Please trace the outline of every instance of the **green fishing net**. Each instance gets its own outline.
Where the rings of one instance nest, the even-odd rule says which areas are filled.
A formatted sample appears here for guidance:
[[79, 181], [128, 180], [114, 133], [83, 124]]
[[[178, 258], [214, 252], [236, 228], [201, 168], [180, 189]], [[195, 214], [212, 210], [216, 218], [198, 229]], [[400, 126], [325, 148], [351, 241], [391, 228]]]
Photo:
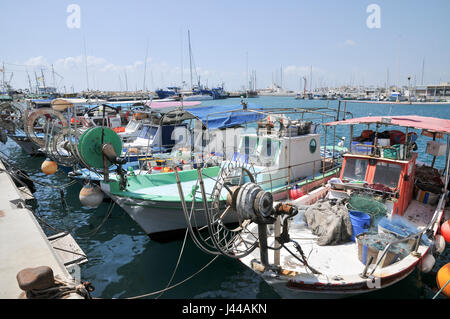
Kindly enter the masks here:
[[378, 219], [387, 215], [387, 209], [385, 205], [380, 201], [376, 199], [372, 196], [363, 194], [353, 194], [350, 198], [348, 202], [348, 209], [363, 212], [371, 216], [371, 226]]

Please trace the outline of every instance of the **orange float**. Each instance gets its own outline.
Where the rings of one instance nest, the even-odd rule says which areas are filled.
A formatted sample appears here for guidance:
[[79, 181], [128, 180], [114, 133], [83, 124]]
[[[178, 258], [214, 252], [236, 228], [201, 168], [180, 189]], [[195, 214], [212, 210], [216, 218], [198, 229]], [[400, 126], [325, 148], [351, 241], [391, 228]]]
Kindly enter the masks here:
[[42, 172], [47, 175], [51, 175], [57, 172], [57, 167], [58, 167], [56, 162], [49, 160], [51, 159], [47, 159], [42, 163], [41, 168]]
[[447, 243], [450, 243], [450, 220], [448, 220], [442, 224], [441, 227], [440, 231], [442, 235]]
[[449, 298], [450, 298], [450, 282], [448, 285], [447, 283], [450, 279], [450, 263], [447, 263], [447, 264], [440, 268], [440, 270], [438, 271], [436, 279], [437, 283], [439, 289], [442, 289], [443, 286], [447, 284], [447, 286], [442, 290], [442, 294], [443, 294]]

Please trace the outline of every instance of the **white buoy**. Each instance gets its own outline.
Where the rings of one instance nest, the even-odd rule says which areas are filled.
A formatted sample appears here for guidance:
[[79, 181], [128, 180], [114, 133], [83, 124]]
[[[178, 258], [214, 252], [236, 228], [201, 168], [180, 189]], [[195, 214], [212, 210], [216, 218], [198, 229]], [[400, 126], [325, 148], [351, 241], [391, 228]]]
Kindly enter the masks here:
[[435, 259], [433, 255], [432, 254], [428, 254], [424, 256], [419, 264], [419, 268], [422, 272], [427, 273], [431, 271], [435, 263]]
[[94, 185], [88, 184], [82, 188], [79, 194], [79, 198], [82, 205], [91, 208], [96, 208], [102, 203], [104, 196], [104, 195], [100, 187]]
[[444, 251], [446, 246], [446, 242], [443, 236], [441, 235], [436, 235], [434, 242], [434, 245], [436, 249], [436, 252], [440, 254]]

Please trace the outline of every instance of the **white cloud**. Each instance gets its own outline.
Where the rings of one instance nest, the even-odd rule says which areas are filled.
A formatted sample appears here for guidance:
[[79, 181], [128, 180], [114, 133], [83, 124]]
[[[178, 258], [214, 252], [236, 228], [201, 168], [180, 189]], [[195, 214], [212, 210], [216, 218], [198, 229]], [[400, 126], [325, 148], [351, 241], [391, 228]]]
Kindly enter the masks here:
[[349, 39], [345, 41], [344, 44], [350, 46], [355, 46], [356, 44], [357, 43], [353, 40]]
[[[311, 70], [311, 66], [302, 66], [290, 65], [288, 66], [283, 69], [284, 75], [292, 75], [296, 76], [301, 75], [305, 76], [310, 74]], [[311, 71], [315, 74], [323, 74], [324, 70], [321, 69], [313, 66]]]
[[24, 65], [29, 66], [35, 67], [40, 66], [44, 66], [48, 65], [48, 63], [46, 59], [42, 56], [37, 56], [39, 57], [35, 57], [29, 58], [26, 62], [25, 60]]

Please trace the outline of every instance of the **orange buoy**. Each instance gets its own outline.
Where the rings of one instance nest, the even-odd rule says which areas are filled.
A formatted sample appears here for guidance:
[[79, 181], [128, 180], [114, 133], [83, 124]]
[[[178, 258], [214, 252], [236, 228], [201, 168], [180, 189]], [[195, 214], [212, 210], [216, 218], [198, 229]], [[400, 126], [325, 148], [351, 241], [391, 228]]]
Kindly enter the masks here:
[[52, 161], [51, 160], [47, 158], [42, 164], [41, 167], [42, 172], [47, 175], [51, 175], [55, 173], [56, 172], [58, 167], [56, 162]]
[[441, 227], [440, 231], [442, 235], [447, 243], [450, 243], [450, 220], [448, 220], [442, 224]]
[[447, 264], [440, 268], [440, 270], [438, 271], [436, 279], [437, 283], [439, 289], [442, 289], [443, 286], [447, 284], [447, 285], [442, 292], [444, 295], [450, 298], [450, 282], [448, 285], [447, 283], [450, 279], [450, 263], [447, 263]]

